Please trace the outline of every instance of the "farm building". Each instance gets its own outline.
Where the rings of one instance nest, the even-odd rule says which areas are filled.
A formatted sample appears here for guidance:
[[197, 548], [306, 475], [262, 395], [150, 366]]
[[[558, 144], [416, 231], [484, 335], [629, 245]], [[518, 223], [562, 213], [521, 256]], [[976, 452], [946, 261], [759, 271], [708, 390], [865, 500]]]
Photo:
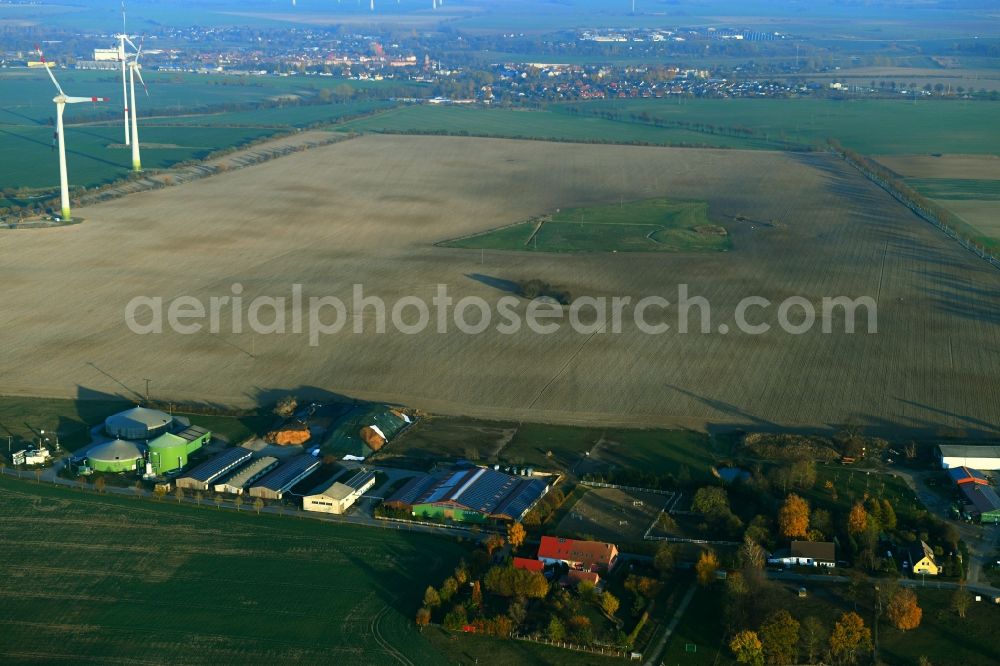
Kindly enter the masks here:
[[319, 492], [303, 497], [303, 510], [338, 514], [342, 514], [376, 483], [375, 472], [361, 470], [357, 472], [344, 482], [335, 481]]
[[559, 582], [562, 587], [575, 587], [584, 582], [591, 583], [596, 588], [600, 589], [603, 585], [600, 577], [596, 572], [590, 571], [584, 571], [576, 569], [570, 569], [565, 575], [560, 578]]
[[832, 568], [836, 566], [835, 547], [834, 542], [820, 542], [792, 541], [790, 551], [776, 552], [773, 556], [768, 558], [768, 564], [780, 564], [794, 566], [827, 567]]
[[548, 491], [548, 485], [543, 480], [520, 478], [487, 468], [471, 468], [430, 476], [414, 478], [386, 501], [387, 506], [409, 510], [416, 517], [426, 519], [441, 518], [464, 522], [483, 522], [489, 519], [517, 521]]
[[117, 439], [94, 447], [87, 454], [88, 466], [99, 472], [119, 472], [135, 470], [140, 464], [143, 459], [143, 451], [133, 442]]
[[266, 499], [280, 500], [286, 491], [314, 471], [320, 464], [319, 460], [309, 455], [299, 455], [282, 464], [261, 479], [249, 489], [249, 495]]
[[989, 485], [989, 482], [985, 475], [977, 470], [962, 466], [948, 469], [948, 474], [952, 481], [958, 486], [968, 483], [984, 485]]
[[1000, 524], [1000, 498], [992, 487], [980, 484], [966, 483], [958, 486], [967, 502], [971, 506], [969, 513], [980, 518], [980, 522]]
[[279, 462], [277, 458], [266, 456], [257, 459], [236, 471], [225, 480], [214, 485], [214, 492], [236, 494], [242, 494], [245, 487], [269, 472], [277, 466]]
[[1000, 470], [1000, 446], [962, 445], [939, 445], [941, 464], [943, 468], [948, 469], [962, 466], [978, 470]]
[[211, 432], [204, 428], [197, 426], [191, 426], [176, 434], [168, 432], [161, 434], [148, 444], [149, 461], [157, 474], [182, 469], [188, 463], [188, 455], [208, 443], [211, 438]]
[[512, 557], [512, 564], [514, 568], [523, 569], [540, 573], [543, 573], [545, 568], [545, 563], [536, 559], [517, 557]]
[[619, 553], [617, 546], [613, 544], [594, 541], [586, 541], [548, 536], [543, 536], [538, 550], [538, 560], [546, 564], [564, 563], [572, 569], [577, 569], [582, 571], [607, 570], [612, 569], [617, 561]]
[[148, 440], [170, 430], [174, 423], [174, 418], [170, 415], [161, 411], [137, 406], [133, 408], [107, 417], [105, 421], [105, 431], [109, 436], [121, 439], [136, 440]]
[[914, 574], [938, 575], [940, 572], [940, 568], [936, 563], [933, 551], [926, 542], [920, 540], [917, 544], [909, 549], [909, 561], [912, 562], [911, 569]]
[[252, 452], [244, 447], [238, 446], [227, 450], [207, 461], [197, 466], [176, 480], [176, 487], [197, 490], [208, 490], [212, 483], [226, 474], [247, 462], [252, 457]]

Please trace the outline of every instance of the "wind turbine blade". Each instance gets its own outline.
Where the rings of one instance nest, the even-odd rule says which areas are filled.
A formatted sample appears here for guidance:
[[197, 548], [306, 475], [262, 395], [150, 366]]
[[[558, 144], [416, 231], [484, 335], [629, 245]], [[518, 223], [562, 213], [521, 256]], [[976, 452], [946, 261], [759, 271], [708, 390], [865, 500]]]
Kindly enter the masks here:
[[100, 97], [65, 97], [65, 103], [71, 104], [75, 103], [96, 102], [106, 102], [110, 101], [110, 98]]
[[137, 47], [134, 42], [132, 42], [130, 38], [128, 36], [124, 36], [124, 40], [134, 49], [138, 52], [140, 49], [140, 47]]
[[125, 28], [126, 24], [125, 17], [126, 11], [125, 4], [124, 0], [122, 0], [121, 5], [122, 23], [123, 27], [122, 34], [126, 34], [126, 30]]
[[135, 72], [144, 90], [147, 97], [149, 96], [148, 89], [142, 78], [139, 68], [135, 66]]
[[39, 46], [36, 44], [36, 51], [44, 68], [47, 72], [49, 76], [60, 95], [66, 96], [65, 94], [55, 77]]

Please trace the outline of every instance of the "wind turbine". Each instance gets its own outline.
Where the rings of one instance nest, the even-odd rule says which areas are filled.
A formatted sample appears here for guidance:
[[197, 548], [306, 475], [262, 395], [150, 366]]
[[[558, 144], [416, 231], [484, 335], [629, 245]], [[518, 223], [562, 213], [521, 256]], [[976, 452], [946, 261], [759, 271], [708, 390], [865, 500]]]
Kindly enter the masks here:
[[[132, 157], [133, 171], [138, 172], [142, 171], [141, 167], [138, 132], [136, 104], [135, 97], [135, 79], [137, 76], [148, 97], [148, 89], [141, 76], [140, 67], [138, 60], [141, 55], [141, 42], [132, 59], [128, 64], [129, 72], [129, 84], [131, 115]], [[135, 46], [129, 39], [129, 45]]]
[[109, 98], [99, 97], [74, 97], [66, 95], [57, 81], [48, 63], [45, 59], [40, 48], [36, 47], [41, 66], [45, 68], [58, 93], [52, 100], [56, 105], [56, 115], [60, 172], [60, 186], [62, 221], [71, 221], [71, 214], [69, 197], [63, 117], [66, 104], [71, 104], [89, 102], [108, 102]]
[[129, 107], [126, 75], [127, 63], [127, 57], [125, 45], [130, 38], [125, 29], [125, 4], [123, 0], [121, 4], [122, 22], [123, 29], [121, 33], [114, 36], [118, 41], [118, 57], [121, 64], [121, 76], [123, 92], [123, 107], [124, 121], [125, 143], [126, 146], [130, 145], [129, 114]]

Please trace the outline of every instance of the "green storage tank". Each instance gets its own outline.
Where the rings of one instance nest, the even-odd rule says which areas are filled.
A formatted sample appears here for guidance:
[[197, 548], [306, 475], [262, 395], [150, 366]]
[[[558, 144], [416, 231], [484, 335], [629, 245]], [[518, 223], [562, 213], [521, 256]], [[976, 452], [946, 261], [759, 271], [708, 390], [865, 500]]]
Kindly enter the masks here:
[[87, 454], [88, 464], [94, 471], [103, 472], [122, 472], [135, 470], [140, 464], [143, 458], [142, 452], [137, 445], [131, 442], [118, 439], [94, 447]]
[[149, 443], [149, 460], [155, 473], [160, 474], [180, 469], [188, 464], [188, 455], [208, 443], [211, 438], [211, 432], [198, 426], [190, 426], [179, 433], [164, 433]]

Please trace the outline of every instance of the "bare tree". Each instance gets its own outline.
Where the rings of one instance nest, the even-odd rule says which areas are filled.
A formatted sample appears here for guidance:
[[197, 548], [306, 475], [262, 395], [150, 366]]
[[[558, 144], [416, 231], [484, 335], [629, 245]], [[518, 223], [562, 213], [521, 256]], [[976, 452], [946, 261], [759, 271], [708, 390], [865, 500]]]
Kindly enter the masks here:
[[263, 498], [257, 497], [254, 501], [253, 506], [259, 516], [261, 511], [264, 507], [264, 503]]
[[97, 477], [94, 482], [94, 487], [96, 491], [100, 493], [104, 493], [106, 485], [106, 481], [105, 481], [104, 477]]
[[204, 498], [204, 496], [203, 492], [199, 490], [195, 492], [194, 496], [197, 504], [200, 507]]
[[243, 497], [241, 494], [237, 494], [234, 498], [233, 502], [237, 511], [239, 511], [243, 503]]
[[178, 486], [176, 488], [174, 493], [178, 503], [181, 503], [185, 497], [185, 493], [183, 488]]
[[224, 498], [221, 494], [217, 493], [216, 493], [213, 498], [216, 505], [218, 510], [220, 510], [224, 500]]

